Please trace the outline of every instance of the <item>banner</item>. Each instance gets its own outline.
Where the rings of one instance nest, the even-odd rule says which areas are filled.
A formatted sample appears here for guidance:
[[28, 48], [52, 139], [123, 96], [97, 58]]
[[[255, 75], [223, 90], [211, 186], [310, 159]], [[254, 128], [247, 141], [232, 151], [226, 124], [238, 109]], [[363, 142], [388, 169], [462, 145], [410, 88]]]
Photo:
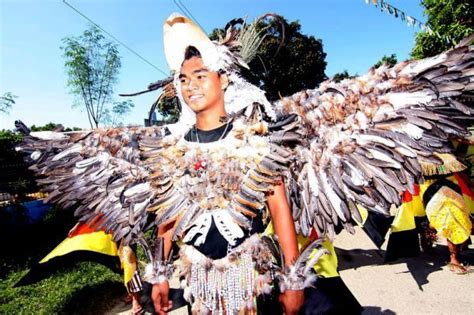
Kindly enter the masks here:
[[[417, 27], [423, 31], [428, 33], [432, 36], [434, 34], [441, 38], [442, 36], [438, 34], [438, 33], [434, 31], [427, 25], [415, 18], [407, 14], [403, 11], [397, 8], [390, 4], [386, 1], [382, 0], [365, 0], [366, 4], [372, 4], [377, 7], [379, 7], [382, 12], [387, 12], [394, 17], [398, 18], [407, 23], [408, 26], [413, 27]], [[445, 38], [448, 42], [449, 42], [449, 38]]]

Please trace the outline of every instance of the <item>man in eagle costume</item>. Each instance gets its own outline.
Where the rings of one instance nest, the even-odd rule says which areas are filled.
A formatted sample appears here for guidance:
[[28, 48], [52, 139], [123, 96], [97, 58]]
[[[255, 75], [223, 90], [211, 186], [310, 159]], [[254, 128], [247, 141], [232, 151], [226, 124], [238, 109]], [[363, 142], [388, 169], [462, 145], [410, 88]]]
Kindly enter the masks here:
[[[271, 104], [259, 88], [247, 82], [239, 73], [254, 55], [259, 42], [255, 24], [245, 25], [238, 30], [230, 27], [219, 42], [210, 41], [204, 32], [186, 17], [173, 14], [164, 24], [164, 49], [173, 76], [156, 84], [154, 88], [162, 88], [165, 97], [174, 89], [182, 107], [178, 123], [162, 127], [137, 127], [95, 130], [71, 135], [30, 133], [21, 148], [28, 153], [36, 172], [49, 195], [48, 200], [67, 208], [74, 207], [80, 223], [94, 230], [110, 233], [117, 244], [132, 292], [140, 290], [143, 280], [153, 285], [151, 295], [156, 313], [164, 313], [172, 308], [168, 296], [170, 276], [176, 271], [179, 275], [185, 298], [191, 305], [194, 313], [226, 314], [263, 312], [277, 291], [283, 313], [296, 314], [304, 303], [304, 288], [314, 285], [315, 275], [313, 266], [327, 251], [322, 245], [325, 240], [332, 241], [340, 227], [352, 232], [355, 222], [362, 222], [359, 207], [387, 215], [392, 204], [400, 205], [403, 190], [413, 193], [414, 184], [422, 181], [422, 163], [440, 165], [451, 154], [450, 137], [465, 137], [474, 110], [457, 99], [472, 96], [474, 50], [471, 37], [441, 55], [423, 60], [402, 62], [391, 68], [383, 66], [362, 76], [337, 83], [328, 80], [313, 90], [305, 90]], [[149, 263], [140, 277], [131, 247], [137, 245], [143, 248]], [[306, 247], [299, 250], [297, 239], [298, 234], [311, 240]], [[154, 226], [156, 238], [149, 240], [144, 233]], [[180, 248], [172, 254], [173, 243]]]

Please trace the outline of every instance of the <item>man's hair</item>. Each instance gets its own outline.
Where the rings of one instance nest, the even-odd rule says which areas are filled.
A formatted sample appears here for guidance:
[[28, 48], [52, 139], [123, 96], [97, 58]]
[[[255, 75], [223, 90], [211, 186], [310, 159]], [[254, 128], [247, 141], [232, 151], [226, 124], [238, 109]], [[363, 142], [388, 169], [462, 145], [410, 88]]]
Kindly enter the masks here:
[[[183, 62], [190, 59], [194, 57], [202, 58], [200, 51], [195, 47], [193, 46], [187, 46], [185, 50], [184, 58]], [[226, 72], [223, 70], [222, 70], [217, 71], [217, 72], [219, 76]]]
[[190, 58], [195, 57], [202, 58], [201, 54], [197, 48], [193, 46], [188, 46], [185, 51], [184, 57], [184, 61], [187, 60], [192, 59]]

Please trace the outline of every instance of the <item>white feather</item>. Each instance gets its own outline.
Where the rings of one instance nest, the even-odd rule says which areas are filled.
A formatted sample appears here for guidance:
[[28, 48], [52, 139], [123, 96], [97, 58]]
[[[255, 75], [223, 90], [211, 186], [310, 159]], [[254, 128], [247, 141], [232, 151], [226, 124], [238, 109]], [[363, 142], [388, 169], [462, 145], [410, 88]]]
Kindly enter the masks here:
[[400, 124], [400, 129], [408, 135], [413, 138], [418, 140], [422, 138], [423, 134], [423, 129], [422, 129], [415, 125], [410, 123]]
[[393, 82], [389, 80], [385, 81], [383, 81], [379, 83], [376, 84], [376, 87], [378, 90], [385, 91], [393, 87]]
[[393, 110], [393, 106], [389, 104], [384, 104], [380, 105], [372, 119], [373, 122], [377, 122], [381, 121], [385, 119], [387, 115], [394, 112]]
[[357, 113], [356, 111], [355, 117], [354, 117], [357, 124], [360, 130], [361, 129], [367, 129], [368, 127], [368, 117], [363, 113], [359, 111]]
[[354, 166], [350, 163], [348, 162], [347, 164], [351, 170], [351, 179], [354, 184], [358, 186], [366, 185], [367, 184], [361, 172]]
[[230, 245], [234, 246], [238, 238], [241, 238], [245, 235], [239, 225], [235, 222], [226, 210], [216, 210], [212, 212], [216, 226], [220, 233], [227, 241]]
[[309, 185], [311, 189], [312, 194], [316, 196], [318, 196], [319, 189], [318, 184], [318, 182], [316, 176], [315, 171], [313, 167], [313, 163], [312, 159], [309, 159], [307, 164], [306, 167], [308, 178]]
[[327, 178], [325, 171], [321, 169], [320, 168], [319, 173], [326, 197], [327, 197], [333, 208], [336, 212], [341, 220], [345, 222], [345, 217], [343, 212], [341, 209], [341, 202], [342, 202], [333, 189]]
[[201, 245], [205, 240], [210, 228], [212, 221], [212, 214], [208, 212], [202, 214], [196, 219], [194, 224], [192, 228], [187, 232], [183, 240], [184, 244], [190, 242], [197, 234], [201, 235], [195, 240], [194, 245], [197, 246]]
[[316, 248], [312, 253], [310, 257], [305, 264], [304, 272], [305, 274], [309, 272], [314, 266], [322, 256], [326, 254], [331, 255], [331, 253], [325, 248]]
[[81, 152], [82, 148], [82, 145], [80, 144], [76, 144], [61, 152], [52, 158], [52, 161], [56, 161], [72, 153], [79, 152]]
[[411, 105], [424, 104], [428, 103], [432, 100], [432, 96], [423, 91], [417, 92], [410, 92], [388, 93], [386, 96], [389, 103], [393, 105], [395, 109], [405, 108]]
[[76, 169], [77, 168], [86, 168], [96, 163], [101, 163], [106, 164], [110, 157], [110, 154], [106, 152], [102, 151], [97, 154], [97, 155], [90, 158], [79, 161], [75, 164]]
[[420, 73], [427, 69], [435, 66], [440, 63], [444, 62], [447, 58], [447, 54], [442, 54], [432, 58], [424, 59], [414, 62], [409, 64], [400, 71], [400, 75], [403, 75], [412, 76], [416, 74]]
[[68, 136], [60, 132], [46, 131], [40, 131], [36, 132], [31, 132], [29, 135], [36, 138], [43, 140], [64, 140], [69, 138]]
[[353, 137], [359, 145], [364, 146], [371, 143], [371, 142], [380, 143], [388, 147], [393, 148], [395, 147], [395, 143], [389, 139], [385, 138], [379, 136], [362, 134], [357, 134], [359, 135], [354, 135]]
[[398, 153], [411, 158], [416, 158], [417, 156], [416, 152], [414, 151], [409, 147], [403, 143], [400, 142], [399, 144], [400, 146], [395, 148], [394, 150]]
[[147, 182], [143, 182], [145, 183], [138, 184], [128, 189], [124, 192], [124, 196], [127, 197], [129, 197], [144, 191], [150, 191], [151, 188], [149, 183]]
[[387, 162], [391, 164], [391, 167], [399, 169], [401, 168], [401, 164], [387, 155], [377, 150], [367, 148], [367, 152], [368, 150], [373, 156], [376, 159]]
[[36, 161], [37, 160], [41, 157], [41, 152], [39, 151], [34, 151], [31, 155], [30, 157], [31, 159]]

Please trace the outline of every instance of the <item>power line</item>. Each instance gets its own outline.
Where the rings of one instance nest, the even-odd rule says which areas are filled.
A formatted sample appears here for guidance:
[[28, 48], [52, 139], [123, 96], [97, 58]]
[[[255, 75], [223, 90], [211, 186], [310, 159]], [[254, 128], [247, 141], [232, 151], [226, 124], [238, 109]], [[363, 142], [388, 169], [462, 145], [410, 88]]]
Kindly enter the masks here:
[[63, 0], [63, 3], [70, 7], [73, 10], [91, 23], [105, 33], [110, 37], [128, 50], [142, 60], [154, 68], [167, 77], [170, 75], [153, 64], [143, 57], [138, 53], [113, 35], [104, 29], [84, 14], [70, 4], [65, 0]]
[[[203, 31], [204, 29], [200, 23], [198, 21], [193, 15], [181, 1], [181, 0], [173, 0], [173, 1], [178, 8], [182, 11], [183, 11], [184, 14], [189, 16], [190, 17], [200, 26]], [[179, 1], [179, 5], [178, 3]]]

